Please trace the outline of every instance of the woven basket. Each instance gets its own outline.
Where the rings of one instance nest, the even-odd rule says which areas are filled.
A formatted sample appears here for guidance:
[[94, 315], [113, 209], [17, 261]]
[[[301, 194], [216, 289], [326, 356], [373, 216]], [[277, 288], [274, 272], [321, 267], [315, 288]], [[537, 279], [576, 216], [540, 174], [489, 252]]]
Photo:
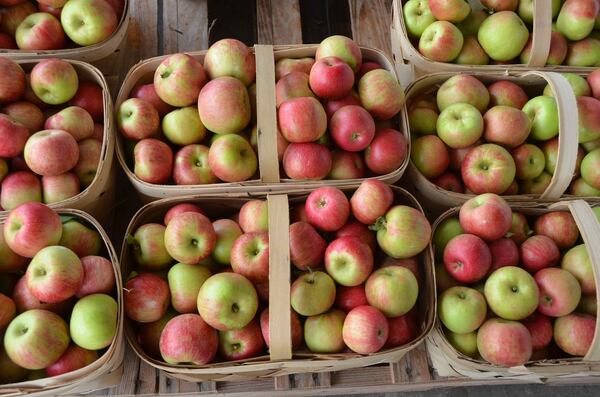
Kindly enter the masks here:
[[[73, 209], [58, 209], [58, 214], [62, 216], [72, 216], [82, 220], [99, 233], [104, 244], [103, 255], [112, 262], [116, 282], [115, 291], [117, 291], [118, 314], [117, 319], [117, 332], [111, 344], [97, 360], [85, 367], [62, 375], [31, 381], [27, 381], [10, 384], [0, 384], [0, 396], [5, 397], [32, 396], [52, 396], [77, 394], [110, 387], [120, 383], [123, 371], [124, 342], [123, 323], [122, 277], [117, 255], [108, 236], [98, 221], [85, 212]], [[0, 217], [2, 224], [6, 218]]]
[[[445, 336], [440, 322], [436, 321], [434, 329], [427, 339], [427, 348], [434, 367], [440, 376], [465, 376], [475, 379], [515, 379], [534, 382], [546, 382], [558, 377], [575, 377], [600, 376], [600, 322], [597, 321], [594, 338], [591, 347], [584, 358], [570, 358], [532, 361], [523, 366], [507, 368], [495, 365], [468, 357], [457, 351], [448, 341]], [[600, 297], [600, 246], [597, 242], [600, 235], [600, 226], [590, 206], [583, 200], [560, 202], [548, 205], [541, 204], [534, 208], [528, 207], [510, 206], [514, 209], [527, 215], [539, 215], [552, 211], [570, 211], [578, 225], [583, 241], [586, 245], [593, 267], [594, 275], [597, 287], [597, 297]], [[433, 226], [434, 231], [443, 220], [451, 216], [456, 216], [460, 208], [454, 208], [447, 211], [437, 219]], [[600, 309], [597, 314], [597, 319], [600, 319]]]
[[69, 48], [56, 50], [31, 50], [9, 49], [0, 49], [0, 56], [11, 58], [17, 60], [37, 60], [45, 58], [59, 58], [91, 62], [105, 58], [117, 50], [127, 33], [129, 22], [129, 0], [125, 0], [123, 12], [116, 30], [109, 38], [100, 43], [88, 46], [78, 46], [73, 48]]
[[[280, 167], [277, 155], [277, 119], [275, 101], [275, 79], [274, 64], [276, 60], [286, 57], [301, 57], [314, 56], [318, 45], [275, 46], [267, 45], [256, 45], [254, 49], [256, 60], [257, 107], [259, 178], [238, 183], [222, 183], [184, 186], [180, 185], [157, 185], [144, 182], [135, 175], [125, 155], [123, 138], [119, 137], [117, 141], [117, 156], [125, 173], [142, 199], [146, 202], [162, 198], [201, 194], [215, 194], [233, 196], [261, 195], [273, 192], [286, 192], [291, 189], [304, 188], [316, 188], [323, 185], [343, 187], [356, 187], [365, 179], [302, 181], [280, 178], [279, 171]], [[119, 108], [120, 104], [128, 98], [131, 91], [139, 84], [152, 82], [152, 77], [157, 67], [167, 56], [162, 56], [142, 61], [133, 67], [126, 76], [117, 98], [115, 108]], [[382, 51], [361, 47], [364, 59], [375, 61], [381, 64], [383, 68], [395, 74], [395, 65]], [[400, 179], [408, 164], [408, 157], [399, 168], [389, 174], [372, 177], [392, 184]], [[397, 119], [398, 130], [404, 133], [409, 143], [408, 128], [408, 119], [404, 107]], [[202, 62], [206, 51], [188, 53]]]
[[[289, 222], [289, 203], [302, 202], [308, 193], [308, 189], [299, 189], [293, 197], [283, 194], [267, 196], [269, 210], [270, 272], [269, 279], [270, 351], [269, 355], [240, 361], [215, 363], [203, 366], [171, 365], [148, 356], [137, 341], [133, 322], [126, 319], [125, 332], [128, 340], [133, 349], [142, 360], [176, 378], [193, 382], [210, 380], [219, 381], [229, 381], [278, 376], [295, 373], [334, 371], [396, 361], [422, 342], [433, 326], [436, 309], [435, 285], [433, 267], [433, 252], [429, 246], [421, 255], [423, 266], [423, 283], [417, 304], [419, 308], [421, 322], [419, 336], [408, 344], [369, 355], [363, 356], [353, 353], [331, 354], [316, 354], [305, 350], [292, 353], [290, 331], [290, 291]], [[148, 204], [138, 211], [129, 225], [126, 235], [132, 234], [140, 226], [149, 222], [161, 222], [166, 211], [175, 204], [186, 202], [196, 203], [214, 217], [231, 215], [232, 211], [236, 211], [249, 199], [199, 196], [188, 196], [160, 200]], [[422, 210], [418, 202], [406, 191], [397, 187], [392, 187], [395, 195], [395, 203], [403, 203]], [[122, 245], [121, 260], [124, 276], [130, 273], [134, 260], [126, 239]], [[349, 194], [354, 190], [346, 187], [345, 191]]]
[[[575, 172], [578, 146], [578, 116], [576, 99], [569, 83], [559, 73], [534, 71], [524, 72], [485, 72], [480, 71], [466, 73], [479, 79], [486, 84], [501, 80], [509, 80], [523, 86], [525, 90], [536, 89], [540, 91], [547, 83], [551, 86], [557, 103], [559, 116], [559, 146], [556, 169], [549, 186], [541, 195], [526, 195], [502, 196], [508, 201], [534, 205], [540, 202], [551, 202], [560, 199], [568, 188]], [[452, 207], [462, 204], [474, 195], [450, 192], [435, 185], [422, 175], [411, 161], [407, 174], [412, 185], [418, 194], [431, 207]], [[407, 103], [410, 107], [410, 101], [421, 93], [436, 91], [440, 84], [456, 73], [437, 73], [422, 77], [413, 82], [407, 89]]]
[[[67, 60], [76, 70], [80, 80], [90, 80], [100, 85], [103, 91], [104, 113], [104, 139], [102, 145], [102, 153], [95, 178], [87, 188], [75, 196], [57, 203], [49, 204], [50, 208], [73, 208], [87, 212], [102, 220], [108, 216], [112, 208], [114, 199], [116, 183], [116, 167], [114, 163], [115, 131], [113, 119], [113, 108], [111, 96], [105, 79], [101, 72], [94, 66], [80, 61]], [[30, 60], [16, 59], [15, 61], [28, 73], [40, 60]], [[8, 211], [0, 211], [0, 217], [6, 215]]]

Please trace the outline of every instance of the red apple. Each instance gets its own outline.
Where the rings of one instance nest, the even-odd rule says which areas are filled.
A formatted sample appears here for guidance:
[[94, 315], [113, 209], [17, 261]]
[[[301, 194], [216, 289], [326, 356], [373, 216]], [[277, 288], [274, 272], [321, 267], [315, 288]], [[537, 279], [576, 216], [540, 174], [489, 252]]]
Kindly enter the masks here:
[[124, 302], [125, 312], [128, 317], [133, 320], [142, 323], [149, 323], [159, 320], [166, 312], [170, 302], [170, 294], [167, 282], [159, 276], [149, 273], [140, 273], [126, 282], [124, 290]]
[[59, 359], [45, 369], [47, 375], [50, 377], [56, 376], [68, 373], [79, 369], [85, 367], [95, 361], [99, 357], [96, 351], [84, 349], [74, 344], [71, 344]]
[[203, 145], [196, 144], [192, 144], [182, 147], [175, 155], [173, 169], [173, 179], [176, 184], [181, 185], [191, 185], [210, 184], [217, 183], [218, 179], [209, 167], [208, 162], [209, 148]]
[[278, 120], [280, 132], [287, 141], [294, 143], [306, 143], [316, 141], [325, 133], [327, 126], [327, 117], [322, 105], [318, 100], [312, 97], [299, 97], [290, 99], [282, 103], [278, 111]]
[[377, 244], [375, 234], [373, 231], [369, 230], [368, 226], [356, 220], [349, 220], [343, 227], [336, 231], [336, 238], [348, 236], [358, 237], [362, 242], [366, 244], [370, 247], [372, 252], [375, 253], [377, 248]]
[[325, 178], [330, 172], [332, 165], [332, 159], [330, 151], [323, 145], [316, 143], [291, 143], [286, 149], [283, 158], [283, 167], [287, 176], [292, 179], [304, 179], [319, 180]]
[[0, 293], [0, 331], [3, 331], [5, 329], [15, 316], [16, 312], [16, 306], [13, 300], [4, 294]]
[[207, 129], [217, 134], [229, 134], [241, 132], [249, 124], [251, 117], [251, 111], [250, 102], [247, 89], [241, 81], [235, 78], [227, 76], [223, 76], [209, 81], [202, 89], [198, 98], [198, 110], [201, 122]]
[[317, 59], [310, 70], [310, 88], [318, 97], [326, 99], [339, 99], [349, 94], [354, 84], [354, 73], [351, 67], [340, 58], [332, 56]]
[[487, 193], [493, 193], [500, 194], [507, 190], [513, 181], [516, 173], [516, 167], [513, 159], [510, 153], [505, 149], [498, 145], [489, 143], [477, 146], [470, 150], [466, 155], [461, 166], [461, 175], [466, 188], [476, 194]]
[[480, 238], [471, 234], [461, 234], [451, 239], [446, 246], [444, 252], [443, 259], [445, 267], [449, 274], [458, 281], [465, 283], [474, 283], [480, 280], [488, 274], [491, 267], [492, 257], [489, 249], [484, 241]]
[[210, 256], [216, 244], [217, 236], [211, 221], [205, 216], [199, 213], [193, 212], [184, 212], [176, 215], [168, 224], [166, 228], [164, 240], [166, 249], [171, 257], [179, 262], [191, 265], [196, 265]]
[[34, 172], [40, 175], [47, 176], [53, 176], [65, 173], [74, 167], [77, 163], [79, 159], [79, 148], [75, 139], [68, 132], [61, 130], [53, 130], [51, 129], [38, 132], [34, 134], [28, 139], [24, 149], [24, 158], [29, 168]]
[[4, 229], [4, 237], [9, 248], [17, 254], [29, 258], [34, 257], [42, 248], [58, 244], [61, 238], [63, 227], [59, 216], [55, 211], [40, 203], [31, 202], [23, 204], [11, 211], [6, 219]]
[[26, 101], [22, 101], [18, 102], [14, 102], [2, 108], [2, 112], [9, 116], [14, 121], [21, 124], [27, 128], [31, 134], [43, 129], [44, 121], [44, 115], [38, 106]]
[[160, 120], [158, 112], [151, 103], [145, 100], [137, 98], [130, 98], [123, 102], [119, 107], [117, 114], [117, 121], [118, 129], [125, 138], [133, 140], [140, 140], [156, 136], [160, 126]]
[[[302, 326], [299, 319], [298, 315], [295, 311], [291, 310], [290, 312], [291, 328], [291, 338], [292, 348], [297, 348], [302, 344], [303, 334]], [[260, 326], [262, 333], [263, 338], [267, 347], [269, 347], [270, 343], [269, 322], [269, 309], [267, 308], [262, 311], [260, 318]]]
[[552, 239], [543, 235], [535, 235], [530, 237], [520, 245], [520, 255], [523, 268], [532, 273], [534, 273], [543, 268], [556, 265], [560, 259], [560, 251]]
[[158, 96], [165, 102], [170, 105], [180, 107], [189, 106], [196, 102], [201, 89], [206, 84], [207, 78], [205, 71], [201, 63], [191, 56], [187, 54], [180, 53], [171, 55], [163, 60], [154, 73], [154, 87]]
[[106, 258], [99, 256], [90, 255], [81, 258], [81, 263], [84, 270], [84, 277], [81, 285], [75, 294], [77, 298], [80, 298], [87, 295], [98, 293], [110, 294], [115, 285], [115, 275], [112, 263]]
[[0, 193], [0, 204], [4, 210], [11, 210], [26, 202], [42, 202], [42, 187], [39, 179], [34, 173], [27, 171], [19, 171], [7, 175], [2, 181]]
[[195, 212], [200, 214], [205, 215], [205, 213], [198, 205], [191, 203], [181, 203], [171, 207], [166, 213], [163, 222], [166, 226], [177, 214], [185, 212]]
[[538, 311], [550, 317], [559, 317], [567, 315], [575, 310], [581, 298], [581, 289], [577, 280], [572, 274], [565, 270], [558, 268], [545, 268], [538, 271], [535, 275], [535, 279], [539, 289], [539, 302]]
[[290, 259], [293, 265], [300, 270], [304, 271], [310, 268], [314, 268], [318, 267], [322, 264], [327, 244], [323, 238], [318, 233], [310, 224], [303, 221], [292, 223], [289, 228], [290, 250]]
[[415, 339], [419, 332], [419, 325], [418, 323], [419, 319], [418, 312], [414, 309], [404, 315], [387, 319], [389, 327], [389, 334], [385, 346], [388, 347], [395, 347], [404, 345]]
[[363, 108], [359, 106], [352, 105], [345, 106], [335, 112], [330, 121], [329, 130], [334, 141], [338, 146], [344, 150], [352, 152], [357, 152], [365, 149], [371, 142], [375, 134], [375, 124], [373, 119], [369, 113]]
[[531, 334], [532, 342], [532, 347], [534, 351], [546, 348], [552, 342], [553, 332], [552, 323], [548, 317], [540, 313], [537, 312], [521, 321], [527, 328]]
[[[0, 156], [6, 158], [14, 157], [21, 154], [30, 135], [30, 134], [26, 126], [13, 120], [13, 119], [6, 115], [0, 113]], [[2, 86], [0, 80], [0, 96]], [[0, 73], [2, 71], [0, 63]]]
[[470, 199], [462, 205], [459, 213], [460, 225], [466, 233], [470, 233], [489, 241], [496, 240], [505, 236], [510, 229], [512, 218], [512, 210], [506, 201], [498, 195], [489, 193], [479, 195]]
[[348, 199], [341, 190], [331, 187], [321, 187], [310, 193], [306, 200], [305, 204], [308, 221], [318, 229], [331, 232], [338, 230], [346, 223], [350, 213], [350, 205]]
[[347, 313], [353, 309], [359, 306], [368, 305], [365, 291], [364, 284], [359, 285], [347, 287], [348, 286], [340, 286], [336, 287], [336, 296], [334, 305], [338, 308], [342, 310]]
[[160, 117], [162, 117], [173, 110], [174, 110], [174, 107], [168, 104], [161, 99], [156, 92], [154, 84], [145, 84], [135, 87], [130, 94], [130, 98], [138, 98], [143, 100], [149, 103], [157, 110]]
[[256, 232], [268, 232], [268, 204], [266, 200], [248, 200], [240, 209], [238, 222], [241, 228], [245, 233]]
[[393, 204], [394, 195], [390, 187], [386, 183], [373, 179], [362, 182], [358, 189], [353, 194], [350, 200], [350, 204], [353, 216], [362, 223], [368, 225], [372, 224], [380, 217], [384, 215]]
[[522, 109], [529, 99], [526, 93], [519, 85], [507, 80], [499, 80], [488, 86], [488, 88], [490, 99], [490, 107], [501, 105], [504, 106], [511, 106], [518, 109]]
[[216, 330], [212, 328], [197, 314], [183, 314], [175, 317], [166, 324], [161, 334], [159, 345], [162, 357], [167, 363], [174, 364], [180, 364], [191, 363], [195, 365], [203, 365], [211, 362], [217, 352], [218, 344], [218, 336]]
[[464, 193], [465, 190], [461, 180], [455, 173], [449, 171], [431, 180], [432, 183], [436, 185], [445, 190], [454, 192], [459, 193]]
[[268, 282], [269, 278], [269, 237], [267, 232], [252, 232], [243, 234], [235, 240], [231, 249], [231, 264], [233, 271], [244, 276], [254, 283]]
[[575, 244], [579, 237], [579, 229], [572, 216], [569, 211], [553, 211], [540, 216], [535, 220], [533, 228], [536, 234], [548, 236], [554, 241], [559, 249], [571, 248]]
[[342, 150], [335, 150], [331, 152], [332, 164], [331, 169], [326, 179], [333, 179], [337, 180], [346, 179], [359, 179], [364, 177], [365, 173], [365, 165], [361, 155], [358, 153], [350, 152]]
[[591, 346], [595, 333], [596, 321], [596, 317], [584, 314], [573, 313], [555, 320], [554, 327], [554, 339], [556, 343], [562, 350], [571, 355], [576, 356], [582, 356], [586, 355]]
[[279, 107], [284, 102], [292, 98], [305, 97], [314, 97], [315, 95], [311, 90], [309, 86], [309, 78], [308, 74], [301, 72], [293, 72], [286, 75], [277, 81], [275, 91], [276, 89], [276, 106]]
[[2, 260], [0, 263], [0, 271], [6, 275], [8, 274], [4, 272], [8, 272], [22, 270], [26, 266], [27, 262], [26, 258], [18, 255], [11, 250], [6, 242], [4, 235], [4, 224], [0, 224], [0, 257]]
[[532, 125], [528, 115], [521, 110], [508, 106], [499, 105], [491, 108], [483, 116], [485, 126], [483, 137], [486, 142], [495, 143], [509, 148], [513, 148], [522, 144], [528, 138]]
[[492, 256], [492, 265], [490, 269], [490, 273], [501, 267], [510, 266], [518, 266], [519, 262], [519, 250], [515, 242], [509, 238], [504, 237], [497, 240], [492, 241], [488, 243], [488, 247]]
[[170, 147], [165, 143], [157, 139], [149, 138], [140, 140], [134, 147], [134, 173], [142, 181], [153, 184], [163, 184], [167, 183], [171, 176], [173, 164], [173, 153]]
[[57, 303], [48, 303], [40, 302], [31, 292], [27, 284], [26, 276], [22, 276], [17, 282], [11, 296], [15, 304], [18, 313], [22, 313], [31, 310], [38, 309], [51, 311], [61, 315], [69, 313], [72, 308], [72, 301], [70, 300]]
[[69, 104], [75, 106], [85, 109], [97, 123], [102, 122], [104, 118], [104, 100], [103, 91], [100, 85], [95, 82], [89, 81], [80, 81], [78, 89], [74, 97], [70, 100]]
[[354, 286], [359, 285], [366, 281], [373, 269], [373, 253], [367, 244], [363, 242], [357, 237], [349, 236], [345, 236], [336, 239], [329, 244], [325, 252], [325, 266], [326, 270], [337, 283], [343, 286]]
[[384, 345], [388, 338], [389, 330], [389, 326], [386, 318], [381, 312], [372, 306], [364, 305], [352, 309], [347, 315], [344, 321], [343, 328], [343, 339], [345, 344], [353, 351], [360, 354], [369, 354], [379, 351]]
[[333, 100], [326, 100], [324, 103], [324, 108], [326, 112], [328, 120], [330, 120], [334, 113], [341, 108], [345, 106], [353, 105], [357, 106], [361, 106], [361, 103], [357, 93], [355, 91], [351, 91], [350, 93], [342, 98]]
[[479, 352], [484, 359], [495, 365], [511, 367], [522, 365], [529, 361], [532, 353], [532, 339], [527, 327], [516, 321], [511, 321], [497, 318], [493, 318], [486, 321], [480, 328], [477, 334], [477, 345]]
[[253, 320], [244, 327], [239, 329], [224, 331], [219, 331], [219, 351], [222, 357], [226, 360], [242, 360], [257, 356], [263, 351], [264, 343], [260, 327], [257, 321]]
[[48, 13], [39, 12], [31, 14], [24, 19], [18, 27], [15, 33], [16, 42], [19, 49], [28, 50], [56, 50], [65, 47], [65, 34], [60, 22], [56, 17]]

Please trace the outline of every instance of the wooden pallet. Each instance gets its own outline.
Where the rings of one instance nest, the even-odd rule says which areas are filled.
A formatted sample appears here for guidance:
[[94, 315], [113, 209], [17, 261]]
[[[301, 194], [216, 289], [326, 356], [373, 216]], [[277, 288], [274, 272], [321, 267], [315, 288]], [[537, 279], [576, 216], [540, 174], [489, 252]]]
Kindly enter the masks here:
[[[391, 0], [130, 0], [131, 19], [127, 36], [117, 53], [95, 64], [107, 75], [114, 98], [128, 70], [140, 60], [163, 54], [206, 49], [214, 42], [222, 38], [234, 37], [250, 45], [254, 43], [281, 44], [317, 43], [331, 34], [342, 34], [351, 37], [361, 45], [380, 48], [391, 57], [389, 32]], [[519, 383], [515, 381], [476, 381], [463, 378], [440, 377], [432, 369], [426, 352], [423, 346], [411, 352], [398, 363], [330, 373], [294, 375], [270, 379], [236, 382], [212, 382], [192, 383], [172, 379], [142, 361], [128, 348], [125, 356], [123, 380], [118, 386], [95, 392], [90, 395], [128, 396], [156, 394], [164, 395], [204, 394], [224, 394], [236, 396], [263, 395], [285, 395], [350, 394], [424, 390], [442, 387]], [[118, 196], [112, 235], [116, 247], [120, 244], [128, 221], [141, 204], [124, 176], [120, 175]], [[600, 379], [573, 379], [560, 380], [560, 383], [600, 383]]]

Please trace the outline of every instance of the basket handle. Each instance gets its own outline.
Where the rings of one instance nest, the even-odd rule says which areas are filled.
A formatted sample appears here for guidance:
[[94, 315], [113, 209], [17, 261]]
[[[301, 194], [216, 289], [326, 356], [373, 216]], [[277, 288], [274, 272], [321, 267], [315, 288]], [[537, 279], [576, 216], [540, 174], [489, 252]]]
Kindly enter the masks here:
[[543, 67], [546, 63], [550, 49], [552, 28], [552, 10], [547, 0], [534, 0], [534, 13], [533, 26], [531, 55], [526, 67]]
[[288, 196], [284, 194], [278, 195], [268, 195], [269, 243], [269, 334], [270, 343], [269, 350], [271, 360], [288, 360], [292, 358], [291, 324], [290, 289], [290, 276], [289, 231], [289, 211]]
[[404, 62], [404, 58], [402, 46], [402, 40], [400, 37], [400, 32], [404, 29], [402, 25], [402, 6], [400, 0], [394, 0], [392, 4], [392, 22], [390, 28], [391, 47], [396, 74], [402, 87], [407, 87], [415, 78], [415, 73], [413, 65]]
[[258, 149], [259, 169], [262, 183], [279, 183], [280, 179], [279, 170], [279, 163], [277, 149], [277, 122], [275, 88], [275, 66], [273, 47], [272, 45], [255, 45], [256, 70], [257, 112], [257, 131]]
[[532, 71], [525, 74], [525, 76], [532, 75], [540, 76], [546, 80], [553, 91], [558, 110], [559, 126], [559, 144], [556, 167], [550, 183], [546, 190], [540, 195], [540, 199], [549, 200], [558, 200], [568, 188], [575, 172], [578, 148], [578, 122], [577, 101], [570, 84], [561, 74], [553, 72], [544, 72]]
[[[568, 206], [579, 229], [589, 255], [592, 266], [596, 288], [596, 299], [600, 298], [600, 244], [596, 241], [600, 235], [600, 224], [590, 206], [583, 200], [568, 201]], [[597, 321], [600, 319], [600, 308], [598, 308], [596, 315], [596, 325], [594, 337], [591, 345], [587, 353], [584, 357], [584, 361], [600, 361], [600, 322]]]

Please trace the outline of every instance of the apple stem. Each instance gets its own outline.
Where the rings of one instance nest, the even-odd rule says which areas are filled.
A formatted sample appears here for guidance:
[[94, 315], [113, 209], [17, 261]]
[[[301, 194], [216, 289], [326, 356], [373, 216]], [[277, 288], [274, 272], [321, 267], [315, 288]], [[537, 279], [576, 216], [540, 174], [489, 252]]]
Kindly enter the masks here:
[[137, 242], [135, 238], [130, 233], [126, 238], [127, 243], [130, 245], [137, 245]]
[[386, 219], [383, 215], [376, 220], [374, 224], [369, 226], [369, 229], [375, 231], [386, 229], [387, 225]]

